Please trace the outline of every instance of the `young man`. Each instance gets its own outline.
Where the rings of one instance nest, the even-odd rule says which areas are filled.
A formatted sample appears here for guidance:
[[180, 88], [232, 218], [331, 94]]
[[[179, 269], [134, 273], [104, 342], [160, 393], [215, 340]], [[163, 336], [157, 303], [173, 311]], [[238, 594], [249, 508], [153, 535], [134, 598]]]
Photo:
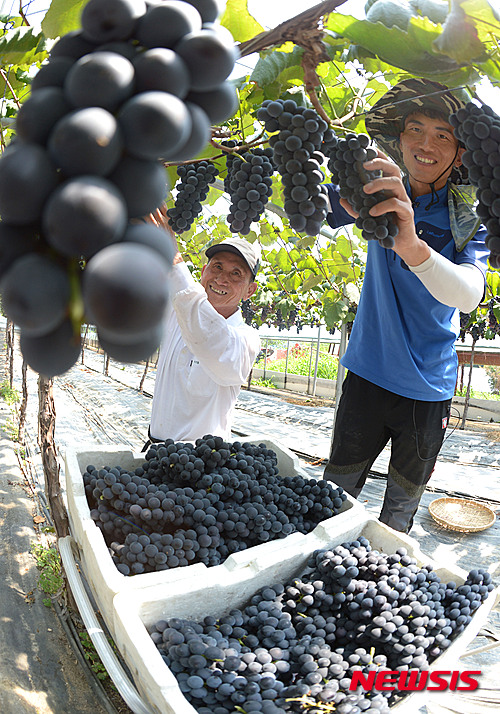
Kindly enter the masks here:
[[[245, 324], [239, 306], [240, 302], [251, 297], [257, 288], [255, 280], [260, 261], [260, 247], [237, 237], [232, 237], [208, 249], [205, 254], [209, 260], [203, 267], [200, 282], [195, 281], [179, 253], [174, 257], [171, 281], [171, 297], [157, 369], [149, 433], [151, 440], [156, 441], [171, 438], [175, 441], [193, 442], [208, 433], [230, 440], [232, 415], [241, 386], [247, 379], [260, 346], [259, 332]], [[166, 222], [159, 216], [158, 223], [166, 227]]]
[[[463, 169], [461, 159], [464, 149], [459, 144], [447, 119], [463, 103], [442, 85], [426, 80], [410, 79], [397, 84], [378, 101], [366, 117], [367, 132], [396, 163], [381, 153], [364, 167], [383, 171], [383, 175], [365, 186], [366, 194], [385, 189], [391, 196], [369, 210], [374, 216], [393, 211], [400, 229], [393, 249], [382, 248], [377, 241], [370, 241], [362, 293], [346, 354], [342, 361], [348, 371], [337, 410], [333, 442], [325, 476], [357, 498], [367, 478], [370, 467], [390, 439], [391, 453], [387, 485], [379, 520], [399, 531], [408, 532], [442, 445], [456, 383], [457, 359], [454, 345], [459, 333], [459, 312], [472, 312], [484, 295], [487, 250], [484, 243], [485, 232], [473, 210], [473, 196], [469, 186], [457, 186], [449, 179]], [[348, 203], [340, 200], [335, 186], [328, 187], [332, 213], [327, 215], [331, 227], [352, 223], [354, 214]]]

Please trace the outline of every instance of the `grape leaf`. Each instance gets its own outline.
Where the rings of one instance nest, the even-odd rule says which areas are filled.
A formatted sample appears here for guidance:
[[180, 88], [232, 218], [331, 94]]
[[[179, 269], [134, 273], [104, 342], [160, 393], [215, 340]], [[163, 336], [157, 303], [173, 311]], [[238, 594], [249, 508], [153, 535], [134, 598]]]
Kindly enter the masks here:
[[328, 290], [321, 296], [321, 300], [323, 307], [323, 314], [327, 328], [332, 329], [341, 322], [348, 315], [348, 306], [344, 303], [342, 298], [339, 293], [333, 290]]
[[341, 34], [354, 42], [361, 45], [388, 63], [406, 70], [412, 74], [466, 84], [472, 71], [470, 66], [462, 67], [451, 58], [423, 49], [426, 45], [431, 49], [438, 27], [429, 21], [425, 22], [424, 18], [411, 18], [407, 32], [396, 27], [388, 28], [379, 22], [375, 23], [336, 13], [329, 16], [327, 28]]
[[276, 265], [281, 271], [285, 272], [289, 272], [292, 266], [291, 263], [290, 258], [287, 251], [282, 247], [276, 254], [275, 259]]
[[280, 75], [285, 69], [299, 65], [303, 54], [303, 50], [296, 46], [292, 52], [285, 52], [275, 51], [259, 59], [250, 77], [250, 81], [255, 83], [262, 87], [267, 85], [277, 80]]
[[476, 63], [478, 70], [483, 73], [495, 84], [500, 83], [500, 64], [492, 58], [490, 58], [484, 62]]
[[489, 41], [492, 37], [500, 38], [500, 16], [495, 16], [492, 6], [485, 0], [463, 0], [461, 6], [470, 21], [476, 28], [479, 40], [485, 42]]
[[321, 284], [324, 280], [323, 276], [314, 274], [315, 273], [310, 273], [308, 277], [304, 281], [301, 287], [302, 292], [306, 292], [317, 286]]
[[18, 27], [7, 32], [0, 37], [0, 65], [5, 66], [14, 65], [26, 67], [41, 61], [46, 57], [45, 37], [40, 30], [35, 30], [30, 27]]
[[42, 29], [46, 37], [54, 39], [79, 28], [82, 8], [89, 0], [52, 0], [50, 6], [41, 23]]
[[243, 42], [250, 39], [264, 31], [264, 29], [248, 11], [248, 4], [247, 0], [227, 0], [225, 11], [220, 21], [223, 26], [230, 31], [234, 38], [239, 42]]

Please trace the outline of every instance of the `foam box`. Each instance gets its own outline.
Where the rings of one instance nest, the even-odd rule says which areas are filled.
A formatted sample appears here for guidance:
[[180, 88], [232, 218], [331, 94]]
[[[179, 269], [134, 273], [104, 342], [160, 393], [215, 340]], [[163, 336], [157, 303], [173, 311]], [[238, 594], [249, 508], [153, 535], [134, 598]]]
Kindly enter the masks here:
[[[367, 511], [358, 501], [348, 496], [337, 515], [320, 523], [313, 532], [306, 535], [296, 532], [282, 539], [266, 542], [231, 555], [220, 565], [208, 567], [202, 563], [156, 572], [132, 576], [122, 575], [115, 566], [100, 530], [90, 516], [82, 476], [87, 466], [91, 464], [98, 468], [117, 465], [133, 470], [144, 463], [146, 455], [117, 448], [98, 447], [88, 450], [65, 450], [66, 496], [71, 533], [78, 547], [81, 566], [94, 598], [110, 632], [114, 637], [114, 620], [113, 597], [120, 592], [167, 584], [171, 586], [179, 581], [192, 580], [198, 582], [206, 580], [208, 571], [213, 571], [217, 580], [225, 581], [235, 569], [247, 568], [252, 573], [260, 568], [260, 561], [279, 560], [283, 547], [298, 555], [309, 548], [308, 541], [317, 542], [319, 533], [326, 527], [329, 532], [344, 532], [348, 527], [365, 521], [368, 517]], [[308, 474], [300, 467], [298, 458], [287, 448], [259, 434], [251, 434], [244, 442], [263, 443], [277, 454], [279, 472], [281, 476], [301, 475], [307, 478]]]
[[[327, 525], [316, 530], [313, 537], [305, 541], [300, 552], [282, 541], [282, 548], [275, 558], [264, 556], [253, 562], [251, 567], [241, 567], [231, 573], [214, 568], [208, 569], [203, 580], [193, 579], [164, 584], [145, 589], [120, 593], [114, 598], [115, 620], [115, 642], [131, 673], [140, 694], [155, 712], [162, 714], [197, 714], [195, 710], [184, 697], [173, 674], [165, 664], [149, 635], [149, 629], [159, 620], [175, 617], [199, 620], [208, 615], [220, 618], [231, 610], [244, 607], [255, 593], [264, 586], [279, 582], [286, 582], [301, 573], [310, 554], [318, 548], [330, 548], [346, 541], [354, 540], [361, 535], [367, 538], [374, 549], [390, 554], [404, 546], [410, 555], [416, 558], [419, 565], [433, 564], [436, 573], [442, 581], [463, 583], [468, 573], [459, 568], [450, 569], [423, 554], [415, 540], [391, 529], [372, 517], [362, 524], [352, 524], [342, 533], [334, 533]], [[450, 670], [485, 623], [498, 595], [498, 589], [493, 591], [475, 613], [470, 623], [447, 650], [432, 663], [431, 670]], [[424, 691], [411, 694], [392, 708], [400, 714], [413, 712], [419, 701], [424, 704], [432, 692]]]

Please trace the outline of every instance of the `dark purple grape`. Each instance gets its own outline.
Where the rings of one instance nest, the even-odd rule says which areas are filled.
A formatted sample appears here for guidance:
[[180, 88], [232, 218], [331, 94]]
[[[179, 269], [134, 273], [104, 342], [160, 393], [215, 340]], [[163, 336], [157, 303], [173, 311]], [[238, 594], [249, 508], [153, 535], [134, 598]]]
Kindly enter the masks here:
[[168, 300], [168, 291], [169, 265], [150, 247], [129, 242], [121, 242], [102, 249], [87, 263], [83, 278], [83, 297], [86, 315], [95, 324], [103, 338], [115, 343], [127, 344], [150, 335], [163, 319]]
[[102, 43], [119, 40], [125, 40], [129, 38], [134, 30], [138, 19], [146, 13], [146, 3], [142, 0], [90, 0], [84, 5], [81, 15], [82, 34], [84, 38], [96, 43]]

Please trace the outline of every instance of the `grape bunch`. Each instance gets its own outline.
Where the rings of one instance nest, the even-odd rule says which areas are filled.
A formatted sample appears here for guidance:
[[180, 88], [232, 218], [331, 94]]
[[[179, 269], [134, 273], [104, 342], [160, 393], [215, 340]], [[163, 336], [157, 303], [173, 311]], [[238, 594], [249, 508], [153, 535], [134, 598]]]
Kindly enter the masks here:
[[250, 300], [245, 300], [240, 303], [240, 307], [242, 314], [244, 320], [247, 325], [252, 325], [256, 312], [253, 307]]
[[234, 108], [236, 92], [227, 79], [238, 56], [230, 34], [214, 25], [218, 12], [216, 0], [173, 0], [155, 4], [140, 0], [89, 0], [82, 9], [80, 29], [63, 35], [52, 47], [48, 60], [32, 79], [30, 97], [21, 105], [16, 118], [16, 136], [0, 158], [0, 291], [5, 315], [20, 327], [20, 346], [25, 361], [36, 371], [50, 378], [69, 369], [78, 360], [82, 322], [95, 324], [101, 344], [109, 355], [123, 361], [146, 360], [159, 345], [174, 251], [165, 232], [151, 225], [132, 230], [131, 221], [157, 210], [169, 191], [163, 161], [186, 161], [199, 153], [209, 141], [211, 121], [229, 116]]
[[200, 622], [179, 618], [161, 620], [150, 626], [150, 635], [166, 664], [176, 676], [180, 689], [200, 714], [230, 714], [236, 710], [274, 714], [285, 712], [334, 711], [340, 714], [367, 712], [388, 714], [389, 708], [402, 695], [396, 691], [348, 691], [354, 672], [398, 671], [408, 678], [410, 670], [425, 670], [468, 625], [473, 614], [494, 588], [489, 572], [472, 569], [463, 585], [442, 582], [429, 566], [420, 567], [403, 547], [390, 555], [373, 550], [368, 540], [361, 535], [357, 540], [314, 552], [310, 557], [303, 576], [261, 588], [242, 609], [233, 609], [219, 618], [208, 615]]
[[349, 133], [343, 138], [329, 136], [324, 145], [324, 151], [328, 159], [328, 167], [332, 174], [332, 180], [340, 186], [339, 193], [340, 197], [347, 200], [352, 207], [359, 215], [355, 223], [360, 230], [363, 238], [367, 240], [376, 239], [382, 247], [392, 248], [395, 243], [394, 239], [399, 232], [392, 213], [374, 217], [370, 215], [369, 211], [373, 206], [387, 198], [387, 192], [379, 191], [373, 194], [366, 194], [362, 188], [365, 184], [381, 175], [381, 172], [368, 170], [363, 167], [364, 163], [373, 159], [377, 156], [377, 152], [370, 144], [370, 137], [365, 134]]
[[103, 534], [117, 568], [125, 575], [156, 571], [201, 562], [210, 567], [224, 561], [230, 554], [267, 541], [285, 537], [293, 532], [309, 533], [319, 522], [337, 514], [346, 498], [343, 490], [326, 481], [316, 481], [298, 476], [281, 477], [278, 472], [276, 454], [264, 445], [236, 442], [229, 444], [219, 437], [207, 435], [193, 444], [167, 441], [153, 444], [147, 453], [145, 463], [132, 473], [120, 467], [97, 469], [90, 464], [82, 477], [92, 518]]
[[245, 235], [249, 234], [251, 222], [259, 220], [272, 193], [272, 177], [274, 170], [272, 149], [262, 149], [258, 147], [240, 154], [228, 155], [226, 161], [227, 171], [225, 185], [230, 195], [231, 204], [228, 216], [228, 222], [231, 231]]
[[181, 180], [177, 186], [178, 190], [173, 207], [167, 210], [170, 225], [175, 233], [179, 234], [189, 229], [196, 218], [202, 212], [202, 203], [208, 195], [210, 184], [214, 182], [218, 174], [218, 168], [211, 161], [202, 161], [183, 165], [177, 167], [177, 174]]
[[321, 169], [324, 159], [321, 149], [324, 135], [328, 128], [326, 121], [320, 117], [314, 109], [298, 106], [292, 99], [274, 101], [266, 100], [257, 113], [258, 120], [263, 122], [267, 132], [273, 133], [268, 142], [273, 150], [274, 162], [281, 176], [284, 194], [284, 209], [293, 230], [312, 236], [317, 235], [326, 216], [328, 208], [328, 201], [326, 189], [322, 184], [324, 175]]
[[487, 229], [486, 245], [490, 252], [489, 259], [490, 268], [500, 271], [500, 117], [487, 105], [480, 105], [470, 102], [450, 116], [450, 123], [454, 128], [455, 134], [466, 148], [462, 156], [463, 163], [468, 170], [469, 181], [476, 187], [478, 204], [475, 208], [477, 214]]

